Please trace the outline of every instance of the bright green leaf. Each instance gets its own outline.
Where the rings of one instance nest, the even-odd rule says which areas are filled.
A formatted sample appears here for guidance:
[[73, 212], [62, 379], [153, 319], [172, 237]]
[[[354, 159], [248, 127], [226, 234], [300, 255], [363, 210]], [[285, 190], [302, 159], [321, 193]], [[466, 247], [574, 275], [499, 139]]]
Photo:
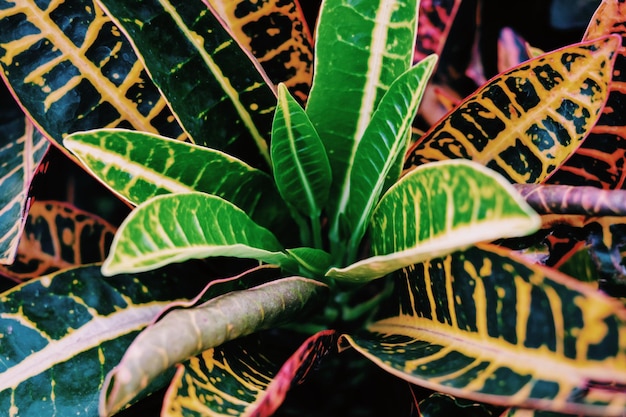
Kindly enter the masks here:
[[275, 114], [272, 131], [271, 154], [275, 182], [282, 197], [286, 201], [306, 218], [319, 222], [319, 217], [328, 197], [331, 181], [331, 174], [330, 167], [324, 146], [306, 114], [284, 85], [280, 84], [278, 88], [278, 104]]
[[[416, 37], [418, 1], [401, 1], [374, 0], [354, 2], [323, 2], [317, 24], [313, 83], [307, 103], [306, 111], [322, 140], [328, 153], [332, 171], [333, 181], [329, 202], [330, 211], [338, 216], [336, 208], [343, 194], [349, 191], [349, 169], [353, 165], [357, 147], [379, 102], [391, 84], [411, 66]], [[339, 219], [331, 219], [331, 239], [335, 245], [340, 245], [338, 236]]]
[[133, 210], [120, 227], [112, 243], [109, 256], [101, 268], [106, 276], [124, 272], [139, 272], [158, 268], [167, 264], [195, 258], [204, 258], [214, 256], [224, 256], [254, 259], [287, 267], [293, 266], [294, 261], [284, 252], [281, 245], [271, 232], [255, 223], [241, 210], [232, 204], [216, 196], [194, 192], [196, 193], [162, 195], [155, 197]]
[[332, 258], [330, 254], [322, 250], [313, 248], [303, 247], [288, 249], [285, 251], [303, 267], [309, 271], [311, 271], [318, 275], [324, 275], [330, 267], [332, 262]]
[[372, 210], [377, 203], [385, 185], [387, 175], [406, 149], [410, 129], [431, 73], [435, 66], [437, 56], [431, 55], [396, 79], [381, 100], [357, 147], [353, 165], [348, 168], [350, 180], [347, 194], [343, 194], [339, 207], [339, 213], [345, 213], [345, 220], [351, 235], [349, 240], [351, 249], [356, 251], [365, 232]]
[[318, 303], [326, 298], [328, 288], [319, 282], [298, 277], [282, 278], [247, 290], [230, 292], [215, 298], [195, 308], [173, 310], [139, 335], [126, 352], [118, 367], [108, 375], [106, 385], [103, 389], [100, 404], [101, 414], [111, 415], [133, 399], [145, 386], [162, 372], [208, 349], [219, 346], [228, 341], [272, 327], [311, 311]]
[[140, 204], [157, 195], [168, 193], [182, 193], [198, 191], [219, 196], [239, 207], [255, 221], [265, 227], [271, 228], [285, 222], [288, 213], [274, 185], [273, 179], [265, 172], [255, 169], [236, 158], [216, 150], [148, 133], [118, 129], [103, 129], [72, 134], [64, 140], [64, 145], [77, 156], [91, 172], [119, 195], [133, 204]]
[[385, 194], [373, 213], [369, 229], [373, 256], [341, 269], [333, 268], [327, 273], [329, 277], [350, 281], [366, 281], [380, 277], [406, 266], [444, 255], [480, 242], [529, 234], [538, 229], [540, 220], [512, 186], [500, 175], [476, 163], [464, 160], [453, 160], [427, 164], [417, 168], [405, 176]]

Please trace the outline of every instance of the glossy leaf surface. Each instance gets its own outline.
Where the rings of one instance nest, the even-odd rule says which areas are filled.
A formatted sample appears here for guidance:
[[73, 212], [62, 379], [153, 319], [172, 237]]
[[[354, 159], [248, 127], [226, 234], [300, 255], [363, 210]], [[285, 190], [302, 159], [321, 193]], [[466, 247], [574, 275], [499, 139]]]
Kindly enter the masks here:
[[436, 63], [436, 56], [430, 56], [397, 78], [382, 98], [356, 149], [353, 166], [347, 171], [350, 176], [348, 191], [342, 197], [338, 211], [345, 215], [345, 221], [350, 233], [349, 242], [355, 249], [359, 245], [367, 227], [371, 213], [383, 192], [390, 172], [398, 165], [402, 166], [402, 158], [407, 146], [407, 140], [411, 131], [411, 125], [416, 113], [429, 78]]
[[104, 261], [116, 230], [114, 226], [99, 217], [79, 209], [67, 203], [55, 201], [41, 201], [37, 200], [30, 206], [23, 233], [20, 238], [15, 262], [10, 265], [0, 267], [0, 273], [18, 282], [49, 274], [58, 270], [93, 263]]
[[119, 30], [92, 0], [78, 0], [70, 2], [41, 2], [33, 0], [5, 2], [0, 11], [0, 63], [3, 77], [19, 99], [25, 110], [41, 129], [44, 135], [52, 139], [60, 146], [63, 137], [72, 132], [104, 127], [127, 127], [181, 139], [186, 138], [158, 91], [151, 82], [131, 47]]
[[127, 347], [140, 330], [145, 327], [166, 304], [177, 299], [191, 296], [197, 289], [185, 283], [178, 269], [138, 275], [125, 275], [104, 279], [99, 271], [99, 265], [82, 267], [44, 276], [14, 288], [0, 295], [0, 325], [2, 336], [0, 350], [3, 359], [0, 365], [0, 406], [6, 415], [25, 417], [45, 417], [78, 415], [98, 416], [97, 401], [106, 373], [118, 363]]
[[122, 0], [100, 0], [107, 12], [128, 35], [155, 83], [164, 94], [181, 124], [195, 143], [220, 150], [244, 160], [254, 166], [266, 168], [270, 165], [268, 147], [271, 128], [272, 114], [277, 99], [265, 75], [250, 57], [230, 35], [202, 0], [154, 0], [138, 2], [129, 2]]
[[615, 55], [620, 39], [614, 35], [566, 47], [533, 59], [493, 79], [464, 101], [447, 117], [428, 131], [408, 152], [406, 169], [431, 161], [459, 158], [472, 159], [504, 175], [512, 183], [539, 183], [544, 181], [578, 148], [600, 116], [608, 94], [608, 85], [611, 79]]
[[[101, 414], [110, 415], [122, 407], [163, 371], [207, 350], [221, 345], [226, 342], [275, 326], [309, 311], [325, 298], [327, 287], [315, 281], [297, 277], [281, 279], [246, 290], [230, 292], [215, 298], [195, 308], [174, 310], [139, 335], [127, 351], [117, 368], [107, 376], [107, 382], [100, 401]], [[176, 344], [170, 343], [175, 339]]]
[[204, 258], [212, 256], [223, 256], [256, 259], [283, 266], [293, 265], [293, 260], [282, 251], [282, 246], [271, 232], [253, 222], [248, 215], [232, 204], [216, 196], [195, 192], [194, 193], [159, 195], [134, 209], [121, 225], [111, 245], [110, 254], [101, 268], [106, 276], [124, 272], [139, 272], [158, 268], [167, 264], [195, 258]]
[[349, 191], [349, 169], [353, 165], [357, 146], [380, 100], [393, 81], [410, 67], [415, 40], [417, 20], [417, 5], [415, 1], [377, 1], [348, 3], [336, 2], [324, 2], [318, 19], [316, 34], [315, 66], [313, 83], [307, 104], [306, 111], [322, 140], [329, 156], [333, 178], [329, 205], [330, 211], [331, 239], [338, 241], [339, 225], [339, 212], [334, 210], [343, 194]]
[[86, 168], [124, 199], [136, 205], [144, 202], [157, 195], [169, 193], [182, 193], [196, 191], [217, 195], [234, 204], [250, 215], [256, 222], [267, 227], [278, 226], [285, 222], [284, 218], [288, 213], [277, 192], [272, 178], [264, 172], [256, 169], [231, 156], [219, 151], [147, 133], [115, 129], [103, 129], [87, 132], [79, 132], [71, 135], [64, 140], [65, 146], [79, 158]]
[[278, 91], [278, 104], [273, 121], [271, 151], [272, 164], [275, 181], [282, 198], [306, 218], [318, 222], [322, 210], [326, 203], [331, 183], [331, 171], [325, 149], [316, 131], [305, 112], [290, 94], [285, 85], [280, 84]]
[[294, 352], [285, 354], [285, 346], [277, 344], [277, 335], [265, 334], [253, 335], [204, 352], [200, 355], [179, 366], [165, 401], [164, 407], [166, 416], [204, 416], [211, 417], [239, 415], [252, 415], [262, 417], [270, 417], [281, 404], [290, 388], [303, 382], [310, 371], [315, 371], [316, 366], [325, 355], [335, 349], [336, 337], [334, 331], [328, 330], [312, 335]]
[[547, 185], [521, 184], [515, 187], [529, 204], [538, 212], [544, 214], [569, 214], [593, 216], [621, 216], [626, 215], [626, 190], [609, 190], [588, 186]]
[[[626, 51], [621, 46], [617, 51], [617, 55], [609, 90], [609, 95], [598, 123], [594, 126], [588, 137], [582, 145], [566, 163], [550, 179], [551, 183], [571, 185], [592, 185], [600, 188], [617, 189], [626, 189], [626, 172], [624, 168], [626, 161], [626, 125], [622, 116], [626, 110], [626, 105], [623, 99], [623, 92], [626, 87]], [[621, 38], [623, 43], [626, 36], [626, 30], [624, 24], [626, 20], [626, 3], [616, 0], [603, 0], [597, 9], [584, 36], [584, 40], [590, 40], [608, 34], [616, 34]]]
[[334, 268], [329, 271], [328, 276], [351, 281], [365, 281], [380, 277], [406, 266], [450, 253], [478, 242], [494, 240], [498, 238], [530, 234], [539, 227], [540, 219], [508, 183], [500, 175], [473, 162], [462, 160], [455, 160], [428, 164], [414, 170], [405, 176], [384, 195], [372, 216], [369, 231], [373, 256], [341, 269]]
[[0, 186], [3, 192], [0, 198], [0, 264], [9, 264], [14, 261], [18, 247], [18, 243], [24, 227], [25, 214], [28, 210], [28, 190], [39, 165], [48, 149], [49, 143], [36, 129], [33, 124], [22, 116], [12, 117], [15, 113], [7, 110], [0, 117]]
[[233, 32], [233, 36], [258, 60], [271, 80], [276, 86], [282, 81], [300, 102], [305, 102], [311, 85], [313, 64], [312, 37], [298, 0], [272, 0], [261, 2], [250, 0], [208, 0], [209, 3]]
[[588, 286], [552, 270], [521, 261], [508, 250], [486, 245], [413, 266], [398, 274], [396, 292], [377, 320], [366, 331], [347, 338], [354, 347], [388, 371], [413, 383], [455, 396], [498, 405], [529, 407], [569, 413], [612, 415], [622, 415], [626, 406], [626, 392], [620, 388], [626, 383], [626, 312], [620, 303]]

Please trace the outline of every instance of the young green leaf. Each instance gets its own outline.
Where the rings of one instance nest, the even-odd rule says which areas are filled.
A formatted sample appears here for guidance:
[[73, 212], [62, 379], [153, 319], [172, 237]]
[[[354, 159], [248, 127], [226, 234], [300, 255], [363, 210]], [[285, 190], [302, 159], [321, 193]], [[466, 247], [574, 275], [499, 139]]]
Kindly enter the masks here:
[[283, 250], [281, 245], [272, 233], [252, 221], [248, 215], [234, 205], [219, 197], [202, 193], [195, 192], [184, 194], [174, 194], [157, 196], [137, 207], [125, 220], [120, 227], [112, 243], [109, 255], [102, 267], [103, 274], [112, 275], [124, 272], [140, 272], [158, 268], [167, 264], [195, 258], [202, 258], [214, 256], [224, 256], [255, 259], [265, 262], [280, 265], [289, 269], [296, 267], [295, 262]]
[[384, 195], [374, 212], [369, 227], [373, 256], [341, 269], [333, 268], [326, 275], [330, 277], [350, 281], [360, 282], [375, 279], [406, 266], [444, 255], [479, 242], [529, 234], [538, 229], [541, 220], [509, 183], [500, 175], [474, 162], [461, 159], [427, 164], [417, 168], [405, 176]]
[[305, 112], [291, 95], [283, 83], [278, 86], [278, 105], [275, 113], [272, 130], [271, 153], [272, 163], [275, 181], [282, 198], [306, 218], [319, 221], [319, 216], [327, 200], [331, 181], [331, 173], [327, 155], [320, 138]]
[[333, 177], [329, 199], [331, 217], [331, 244], [339, 246], [343, 244], [339, 240], [339, 214], [335, 211], [342, 195], [347, 192], [349, 185], [349, 169], [353, 165], [357, 146], [379, 102], [391, 84], [410, 67], [416, 38], [418, 5], [416, 1], [399, 1], [374, 0], [354, 2], [326, 1], [322, 3], [316, 32], [314, 76], [306, 111], [322, 140], [328, 153]]
[[228, 341], [272, 327], [309, 312], [323, 302], [327, 296], [327, 287], [319, 282], [298, 277], [288, 277], [246, 290], [230, 292], [219, 296], [195, 308], [173, 310], [139, 335], [129, 347], [117, 368], [107, 375], [100, 401], [101, 415], [111, 415], [129, 402], [162, 372], [173, 366], [201, 353], [205, 350], [219, 346]]
[[365, 232], [371, 213], [383, 190], [387, 175], [398, 158], [406, 149], [409, 132], [429, 78], [435, 66], [437, 56], [431, 55], [396, 79], [381, 100], [356, 150], [353, 165], [348, 168], [350, 180], [347, 188], [341, 198], [338, 210], [340, 214], [345, 213], [345, 219], [350, 233], [349, 246], [355, 253]]
[[286, 252], [293, 258], [304, 268], [309, 271], [310, 271], [319, 276], [323, 276], [329, 269], [332, 263], [332, 258], [330, 254], [322, 250], [313, 248], [303, 247], [298, 248], [286, 249]]
[[87, 168], [94, 175], [120, 196], [133, 204], [140, 204], [157, 195], [168, 193], [182, 193], [198, 191], [216, 195], [234, 204], [245, 212], [256, 222], [275, 231], [288, 215], [286, 207], [278, 194], [271, 176], [264, 172], [254, 168], [234, 157], [220, 151], [148, 133], [121, 129], [100, 129], [84, 132], [77, 132], [65, 138], [63, 143]]

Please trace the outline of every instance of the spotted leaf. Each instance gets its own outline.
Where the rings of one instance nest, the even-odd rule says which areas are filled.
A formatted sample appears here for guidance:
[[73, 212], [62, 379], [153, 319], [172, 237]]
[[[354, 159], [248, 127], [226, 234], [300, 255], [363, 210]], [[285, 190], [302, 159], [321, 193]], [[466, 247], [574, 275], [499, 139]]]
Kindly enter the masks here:
[[58, 270], [98, 262], [104, 261], [116, 230], [114, 226], [97, 216], [79, 209], [70, 204], [56, 201], [35, 201], [30, 207], [23, 234], [20, 238], [15, 262], [10, 265], [0, 267], [0, 273], [17, 281], [22, 281], [34, 278], [54, 272]]
[[99, 0], [107, 12], [128, 36], [155, 83], [163, 93], [181, 124], [193, 142], [226, 152], [243, 160], [255, 167], [269, 169], [269, 153], [268, 148], [273, 112], [276, 102], [276, 96], [271, 87], [271, 82], [259, 66], [235, 40], [202, 0], [157, 0], [134, 2], [119, 0]]
[[[626, 49], [621, 45], [618, 50], [607, 101], [600, 118], [583, 144], [565, 164], [548, 181], [552, 183], [571, 185], [591, 185], [602, 188], [617, 189], [626, 188], [626, 172], [624, 168], [626, 161], [626, 124], [621, 116], [626, 110], [626, 105], [622, 97], [626, 82]], [[596, 11], [583, 39], [590, 40], [608, 34], [616, 34], [621, 38], [623, 43], [626, 36], [626, 30], [624, 24], [626, 20], [626, 3], [616, 0], [603, 0]]]
[[49, 142], [39, 134], [34, 125], [18, 112], [14, 118], [15, 113], [7, 110], [3, 111], [7, 118], [0, 117], [0, 186], [3, 191], [0, 201], [0, 250], [0, 264], [9, 264], [14, 261], [18, 247], [18, 243], [24, 227], [24, 223], [28, 209], [29, 187], [38, 167], [49, 147]]
[[[200, 354], [206, 350], [220, 346], [226, 342], [272, 327], [311, 311], [327, 294], [325, 286], [319, 282], [298, 277], [290, 277], [273, 281], [247, 290], [235, 291], [216, 297], [195, 308], [173, 310], [136, 338], [125, 354], [117, 368], [107, 376], [107, 382], [102, 392], [100, 407], [101, 415], [110, 415], [116, 412], [145, 388], [147, 384], [168, 368]], [[172, 344], [173, 338], [178, 343]]]
[[[165, 415], [176, 416], [184, 415], [213, 417], [224, 416], [249, 416], [270, 417], [281, 404], [290, 388], [303, 382], [309, 372], [313, 370], [323, 357], [334, 349], [336, 337], [334, 331], [328, 330], [313, 335], [306, 339], [295, 352], [286, 348], [293, 344], [275, 334], [262, 333], [244, 338], [207, 351], [179, 366], [164, 402]], [[244, 398], [242, 392], [248, 393]]]
[[617, 301], [586, 285], [553, 270], [525, 262], [506, 249], [485, 245], [407, 268], [396, 276], [396, 291], [377, 319], [363, 332], [346, 337], [350, 345], [390, 372], [410, 382], [458, 397], [495, 405], [542, 409], [557, 412], [619, 416], [626, 411], [626, 309]]
[[133, 51], [121, 32], [92, 0], [78, 0], [70, 2], [42, 2], [34, 0], [4, 2], [0, 10], [0, 63], [2, 76], [19, 99], [21, 105], [45, 135], [61, 146], [60, 140], [69, 133], [96, 128], [121, 126], [181, 139], [186, 137]]
[[210, 4], [232, 31], [234, 36], [246, 49], [252, 53], [262, 66], [271, 80], [277, 86], [281, 81], [286, 85], [291, 93], [301, 102], [305, 102], [311, 85], [313, 64], [312, 37], [298, 0], [273, 0], [260, 2], [251, 0], [208, 0]]
[[431, 161], [461, 158], [474, 160], [500, 173], [513, 183], [537, 183], [545, 181], [580, 145], [599, 118], [608, 95], [615, 57], [621, 39], [616, 34], [569, 46], [530, 60], [494, 78], [464, 101], [444, 119], [426, 132], [407, 154], [406, 169]]
[[0, 354], [3, 358], [0, 364], [0, 405], [6, 416], [45, 417], [78, 415], [97, 416], [98, 397], [106, 374], [119, 362], [125, 350], [140, 330], [150, 322], [164, 306], [175, 300], [191, 297], [198, 289], [176, 268], [139, 275], [120, 275], [113, 278], [103, 279], [98, 265], [91, 265], [43, 276], [16, 287], [0, 295]]

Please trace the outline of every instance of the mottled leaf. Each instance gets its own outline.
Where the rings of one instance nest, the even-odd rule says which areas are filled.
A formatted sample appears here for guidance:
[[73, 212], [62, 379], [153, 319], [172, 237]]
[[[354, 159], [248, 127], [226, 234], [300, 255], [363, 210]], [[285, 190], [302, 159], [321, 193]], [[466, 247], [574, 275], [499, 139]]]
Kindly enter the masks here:
[[405, 165], [407, 169], [427, 162], [457, 158], [472, 159], [504, 175], [512, 183], [539, 183], [545, 181], [580, 145], [599, 118], [608, 95], [608, 85], [611, 79], [615, 53], [620, 42], [619, 36], [611, 35], [591, 41], [569, 46], [538, 57], [496, 77], [462, 102], [453, 112], [423, 135], [409, 151]]
[[0, 267], [0, 274], [19, 282], [45, 275], [66, 268], [104, 261], [116, 230], [114, 226], [97, 216], [79, 209], [68, 203], [56, 201], [35, 201], [30, 207], [23, 232], [19, 241], [17, 256], [15, 262], [10, 265]]
[[15, 93], [24, 109], [46, 136], [54, 140], [60, 147], [62, 138], [69, 133], [103, 127], [124, 127], [157, 133], [182, 140], [186, 137], [177, 123], [159, 92], [151, 82], [129, 44], [119, 30], [92, 0], [76, 0], [69, 2], [42, 2], [34, 0], [21, 0], [17, 2], [4, 2], [0, 10], [0, 57], [1, 75]]
[[248, 215], [234, 205], [219, 197], [197, 192], [192, 193], [159, 195], [136, 207], [120, 226], [111, 246], [109, 255], [102, 266], [103, 274], [110, 275], [126, 272], [139, 272], [158, 268], [165, 265], [194, 258], [204, 258], [214, 256], [222, 256], [257, 259], [269, 263], [273, 263], [289, 268], [293, 268], [294, 261], [284, 252], [282, 246], [271, 232], [253, 222]]
[[284, 349], [291, 345], [274, 333], [263, 333], [247, 337], [204, 352], [179, 366], [164, 402], [164, 416], [217, 416], [250, 415], [268, 417], [272, 415], [281, 404], [290, 388], [303, 382], [309, 372], [313, 370], [322, 358], [335, 348], [336, 338], [334, 331], [328, 330], [311, 335], [295, 352]]
[[305, 102], [311, 85], [313, 64], [312, 37], [298, 0], [272, 0], [260, 2], [252, 0], [208, 0], [209, 3], [230, 28], [234, 36], [260, 63], [269, 77], [276, 86], [282, 81], [300, 102]]
[[199, 191], [219, 196], [239, 207], [258, 223], [266, 227], [279, 229], [280, 225], [286, 223], [287, 210], [276, 190], [273, 180], [266, 172], [255, 169], [235, 158], [219, 151], [143, 132], [137, 132], [118, 129], [102, 129], [86, 132], [78, 132], [67, 137], [63, 142], [93, 174], [124, 199], [134, 204], [140, 204], [159, 194]]
[[626, 190], [609, 190], [588, 186], [547, 185], [529, 184], [520, 184], [515, 187], [534, 210], [542, 214], [567, 214], [593, 216], [626, 216]]
[[[169, 368], [209, 349], [219, 346], [228, 341], [270, 328], [310, 311], [325, 297], [327, 287], [315, 281], [297, 277], [291, 277], [278, 280], [246, 290], [230, 292], [215, 298], [200, 306], [190, 309], [178, 309], [171, 312], [137, 337], [116, 369], [108, 374], [106, 385], [102, 392], [100, 403], [101, 415], [112, 415], [127, 403], [153, 379]], [[170, 342], [176, 340], [175, 345]]]
[[419, 5], [419, 9], [417, 33], [417, 40], [414, 55], [414, 62], [418, 62], [432, 54], [441, 54], [447, 39], [448, 33], [453, 23], [459, 8], [461, 0], [420, 0]]
[[494, 240], [498, 238], [518, 236], [531, 233], [539, 227], [540, 219], [501, 175], [472, 162], [463, 160], [454, 160], [427, 164], [415, 169], [404, 177], [385, 194], [372, 215], [369, 231], [373, 256], [341, 269], [333, 267], [326, 275], [330, 277], [351, 281], [365, 281], [381, 277], [389, 273], [412, 264], [450, 253], [478, 242]]
[[[571, 185], [592, 185], [600, 188], [619, 189], [626, 189], [626, 172], [624, 168], [626, 161], [626, 124], [622, 116], [626, 110], [626, 105], [623, 99], [623, 92], [626, 84], [626, 54], [624, 48], [618, 48], [617, 54], [606, 104], [599, 119], [580, 148], [572, 156], [548, 181], [552, 183]], [[616, 34], [621, 38], [623, 43], [626, 36], [626, 30], [624, 24], [626, 20], [626, 3], [616, 0], [603, 0], [596, 11], [584, 36], [584, 40], [591, 40], [607, 34]]]
[[534, 408], [567, 413], [584, 413], [611, 416], [623, 415], [626, 408], [626, 311], [620, 303], [589, 286], [555, 271], [523, 261], [506, 249], [485, 245], [409, 267], [397, 275], [395, 294], [383, 308], [379, 317], [366, 330], [347, 337], [350, 344], [383, 368], [410, 382], [458, 397], [496, 405]]
[[187, 280], [179, 268], [138, 275], [122, 275], [104, 279], [99, 271], [99, 265], [82, 267], [44, 276], [0, 294], [0, 354], [2, 358], [0, 365], [0, 407], [8, 416], [33, 417], [46, 417], [80, 415], [85, 416], [98, 416], [97, 403], [106, 373], [116, 366], [127, 347], [140, 330], [146, 326], [164, 306], [174, 300], [191, 296], [197, 291], [197, 286]]
[[260, 168], [269, 168], [268, 145], [271, 131], [272, 113], [277, 101], [270, 82], [260, 67], [234, 39], [202, 0], [153, 0], [137, 2], [130, 2], [123, 0], [99, 0], [107, 12], [128, 36], [155, 83], [163, 93], [180, 123], [195, 143], [221, 150]]
[[15, 113], [7, 110], [0, 113], [0, 186], [3, 191], [0, 200], [0, 264], [9, 264], [14, 261], [18, 247], [18, 243], [24, 227], [25, 215], [28, 210], [29, 187], [38, 167], [49, 147], [49, 142], [41, 136], [32, 123], [20, 115], [14, 118]]

